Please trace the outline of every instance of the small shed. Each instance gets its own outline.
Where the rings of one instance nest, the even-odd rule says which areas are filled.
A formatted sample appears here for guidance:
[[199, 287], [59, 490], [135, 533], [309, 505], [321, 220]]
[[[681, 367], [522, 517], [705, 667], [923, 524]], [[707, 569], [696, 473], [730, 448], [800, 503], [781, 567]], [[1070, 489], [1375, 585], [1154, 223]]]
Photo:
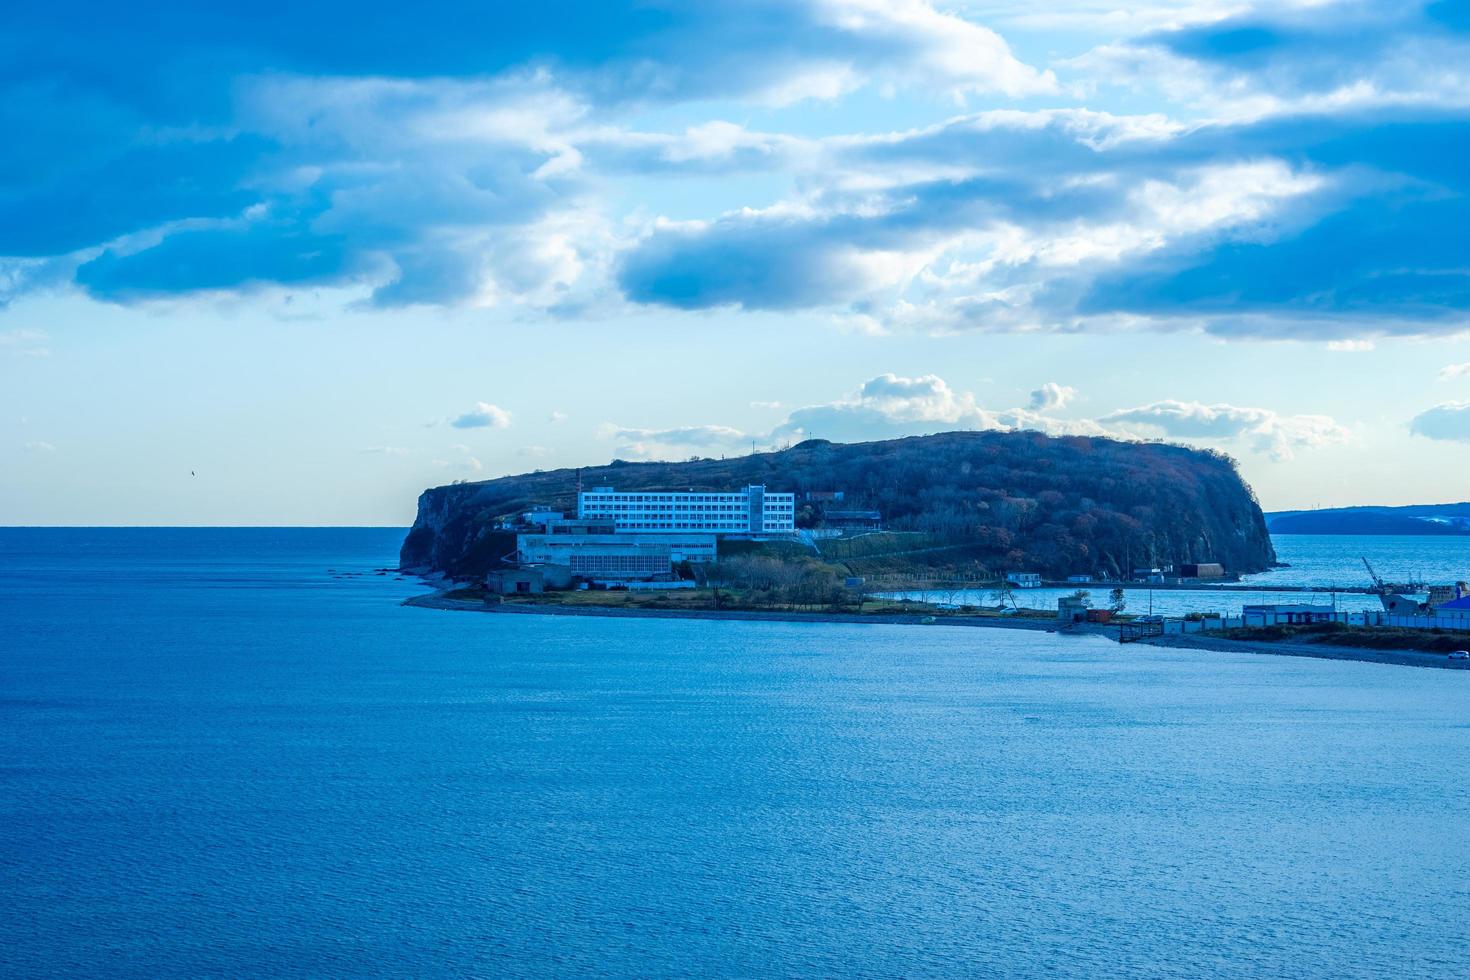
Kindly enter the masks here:
[[1088, 621], [1090, 611], [1087, 600], [1070, 596], [1058, 598], [1058, 620], [1067, 623], [1079, 623]]
[[494, 570], [486, 575], [485, 585], [488, 593], [498, 595], [523, 594], [538, 594], [543, 592], [545, 584], [543, 572], [538, 568]]
[[1325, 606], [1301, 604], [1274, 604], [1270, 605], [1244, 605], [1242, 615], [1246, 625], [1304, 625], [1331, 622], [1337, 619], [1337, 611], [1331, 606]]

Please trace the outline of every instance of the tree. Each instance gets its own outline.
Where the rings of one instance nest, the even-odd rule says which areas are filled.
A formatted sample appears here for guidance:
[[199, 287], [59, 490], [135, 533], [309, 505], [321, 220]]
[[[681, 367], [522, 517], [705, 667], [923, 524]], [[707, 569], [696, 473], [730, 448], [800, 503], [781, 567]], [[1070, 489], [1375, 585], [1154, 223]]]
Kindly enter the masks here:
[[1120, 586], [1112, 589], [1110, 595], [1110, 607], [1114, 613], [1120, 613], [1126, 608], [1126, 599], [1125, 590]]
[[1091, 606], [1091, 596], [1089, 591], [1080, 589], [1073, 592], [1070, 598], [1080, 602], [1085, 606]]

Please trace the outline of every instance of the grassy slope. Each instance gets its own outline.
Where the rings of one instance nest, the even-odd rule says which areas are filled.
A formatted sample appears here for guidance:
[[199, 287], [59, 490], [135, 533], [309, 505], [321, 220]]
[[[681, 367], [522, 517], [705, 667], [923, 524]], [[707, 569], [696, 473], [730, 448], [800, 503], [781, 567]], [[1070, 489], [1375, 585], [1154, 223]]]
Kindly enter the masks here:
[[1470, 648], [1470, 634], [1461, 632], [1380, 627], [1355, 627], [1339, 623], [1317, 625], [1252, 627], [1226, 631], [1225, 636], [1231, 639], [1264, 642], [1319, 643], [1331, 645], [1383, 650], [1413, 650], [1447, 653], [1451, 651]]

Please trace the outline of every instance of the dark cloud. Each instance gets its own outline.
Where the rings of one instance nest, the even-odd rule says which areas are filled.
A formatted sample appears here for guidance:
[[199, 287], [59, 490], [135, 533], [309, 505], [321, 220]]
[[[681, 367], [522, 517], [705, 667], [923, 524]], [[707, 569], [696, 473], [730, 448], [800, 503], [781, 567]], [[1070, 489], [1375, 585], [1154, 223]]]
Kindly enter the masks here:
[[278, 226], [271, 223], [251, 223], [236, 227], [183, 230], [167, 235], [157, 245], [134, 252], [107, 251], [78, 267], [75, 280], [93, 296], [115, 300], [136, 300], [204, 290], [233, 290], [266, 284], [297, 285], [340, 281], [352, 268], [355, 261], [342, 236], [313, 234], [299, 227]]
[[[1466, 245], [1470, 93], [1455, 90], [1467, 50], [1462, 5], [1367, 3], [1260, 8], [1216, 23], [1151, 34], [1131, 44], [1197, 74], [1225, 97], [1263, 98], [1268, 106], [1199, 125], [1075, 109], [983, 112], [917, 131], [813, 140], [707, 122], [675, 134], [628, 133], [615, 124], [620, 108], [669, 100], [787, 98], [872, 82], [1021, 95], [1052, 89], [1052, 79], [1015, 59], [991, 31], [920, 3], [882, 6], [857, 1], [445, 3], [266, 2], [248, 7], [165, 0], [146, 9], [71, 3], [21, 5], [0, 28], [0, 125], [11, 149], [0, 157], [0, 256], [51, 261], [9, 279], [11, 293], [67, 274], [94, 296], [113, 301], [270, 285], [353, 284], [379, 306], [504, 300], [568, 314], [620, 299], [675, 308], [831, 309], [890, 326], [1081, 329], [1099, 318], [1199, 323], [1232, 334], [1424, 332], [1458, 329], [1470, 310], [1470, 245]], [[652, 227], [638, 239], [598, 209], [606, 177], [790, 171], [794, 191], [786, 202]]]
[[692, 309], [736, 304], [749, 309], [783, 309], [821, 305], [852, 294], [864, 282], [861, 270], [844, 261], [840, 245], [850, 237], [828, 225], [774, 218], [763, 220], [737, 218], [718, 223], [712, 228], [660, 230], [625, 257], [618, 274], [620, 288], [632, 301]]
[[1302, 227], [1280, 228], [1256, 240], [1220, 241], [1201, 251], [1164, 250], [1098, 278], [1078, 305], [1082, 313], [1123, 312], [1162, 315], [1246, 316], [1253, 313], [1381, 318], [1412, 330], [1409, 324], [1460, 323], [1470, 309], [1470, 239], [1462, 232], [1470, 220], [1470, 173], [1454, 162], [1470, 152], [1470, 117], [1444, 117], [1415, 123], [1392, 123], [1375, 114], [1312, 122], [1300, 128], [1302, 137], [1293, 151], [1281, 146], [1281, 122], [1243, 128], [1236, 136], [1240, 147], [1260, 146], [1290, 154], [1299, 166], [1338, 176], [1336, 191], [1319, 217]]
[[[1041, 241], [1035, 254], [993, 263], [973, 295], [951, 298], [945, 326], [1008, 324], [1016, 319], [997, 291], [1028, 283], [1031, 314], [1023, 326], [1110, 314], [1205, 318], [1221, 333], [1270, 333], [1253, 315], [1280, 317], [1275, 329], [1289, 333], [1313, 318], [1376, 320], [1386, 332], [1456, 330], [1470, 308], [1470, 173], [1459, 162], [1470, 157], [1470, 116], [1445, 110], [1375, 110], [1205, 126], [1175, 134], [1078, 125], [1078, 119], [1013, 116], [962, 121], [908, 138], [849, 148], [833, 169], [941, 167], [984, 169], [986, 175], [903, 183], [851, 195], [835, 188], [814, 194], [806, 211], [778, 214], [740, 213], [703, 226], [656, 233], [625, 259], [620, 282], [634, 300], [684, 307], [737, 304], [752, 308], [839, 305], [874, 309], [869, 268], [854, 258], [866, 252], [944, 247], [946, 239], [1010, 226]], [[1143, 244], [1096, 260], [1057, 264], [1055, 243], [1104, 245], [1129, 225]], [[1208, 173], [1233, 167], [1241, 172], [1210, 191]]]
[[124, 234], [178, 220], [220, 218], [236, 215], [261, 197], [244, 184], [268, 143], [262, 139], [247, 136], [201, 142], [183, 138], [129, 148], [89, 166], [86, 160], [63, 160], [53, 172], [17, 175], [25, 186], [11, 185], [7, 193], [0, 193], [0, 255], [29, 256], [55, 256], [105, 242]]
[[1456, 3], [1423, 4], [1407, 0], [1342, 0], [1317, 6], [1265, 5], [1222, 20], [1157, 33], [1134, 42], [1140, 47], [1157, 46], [1177, 56], [1233, 74], [1238, 81], [1281, 95], [1332, 91], [1385, 72], [1391, 77], [1400, 72], [1399, 58], [1443, 56], [1462, 39], [1467, 27], [1463, 15], [1452, 10]]
[[[552, 171], [576, 169], [578, 152], [535, 131], [574, 100], [578, 111], [639, 103], [751, 95], [796, 98], [805, 92], [879, 80], [1020, 94], [1051, 89], [1052, 80], [1014, 59], [998, 35], [918, 3], [896, 10], [860, 6], [855, 15], [833, 2], [618, 0], [546, 0], [534, 3], [443, 0], [409, 5], [385, 0], [265, 0], [249, 4], [161, 0], [143, 6], [64, 1], [8, 8], [0, 32], [0, 124], [8, 149], [0, 158], [0, 256], [56, 256], [114, 244], [116, 239], [183, 222], [250, 218], [254, 207], [273, 216], [255, 231], [190, 231], [186, 244], [207, 254], [169, 275], [160, 266], [181, 256], [185, 245], [158, 244], [150, 257], [130, 243], [87, 266], [81, 281], [105, 299], [227, 286], [213, 259], [233, 248], [247, 257], [238, 282], [274, 275], [287, 284], [355, 271], [376, 253], [398, 267], [397, 279], [376, 294], [380, 303], [455, 302], [475, 291], [481, 244], [444, 230], [532, 223], [579, 204], [575, 182], [559, 182]], [[778, 147], [758, 140], [715, 152], [638, 154], [630, 147], [604, 146], [608, 158], [636, 170], [752, 166]], [[289, 214], [304, 181], [331, 204], [310, 216]], [[282, 256], [266, 256], [270, 231], [278, 231]], [[503, 115], [491, 137], [476, 130], [498, 111]], [[330, 256], [334, 235], [341, 235], [349, 255]], [[302, 242], [315, 235], [324, 247], [303, 256]]]
[[1412, 433], [1431, 439], [1447, 441], [1470, 442], [1470, 402], [1451, 402], [1436, 406], [1421, 413], [1412, 420], [1410, 425]]

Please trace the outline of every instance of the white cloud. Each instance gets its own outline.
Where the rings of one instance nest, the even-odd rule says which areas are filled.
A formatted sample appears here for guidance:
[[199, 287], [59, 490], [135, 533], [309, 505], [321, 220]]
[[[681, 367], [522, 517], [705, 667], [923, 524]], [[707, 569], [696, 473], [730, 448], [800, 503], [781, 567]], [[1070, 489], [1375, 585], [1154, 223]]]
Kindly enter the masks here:
[[1371, 340], [1349, 339], [1341, 339], [1328, 342], [1327, 346], [1328, 350], [1336, 352], [1368, 352], [1375, 350], [1375, 343]]
[[1350, 431], [1325, 415], [1286, 415], [1268, 409], [1167, 400], [1116, 411], [1100, 418], [1064, 419], [1048, 413], [1061, 409], [1075, 397], [1075, 389], [1050, 382], [1033, 391], [1029, 407], [993, 409], [980, 405], [972, 392], [958, 391], [937, 374], [908, 377], [887, 373], [871, 378], [851, 394], [836, 401], [797, 408], [769, 433], [749, 433], [723, 425], [697, 425], [652, 429], [602, 425], [600, 436], [619, 441], [618, 456], [639, 459], [677, 458], [692, 453], [744, 453], [753, 443], [762, 448], [816, 437], [841, 442], [871, 441], [957, 430], [1036, 431], [1055, 436], [1072, 435], [1141, 439], [1160, 434], [1180, 439], [1220, 443], [1243, 441], [1248, 449], [1281, 460], [1290, 459], [1296, 450], [1326, 446], [1347, 441]]
[[411, 454], [412, 450], [403, 447], [385, 446], [380, 446], [376, 447], [367, 447], [359, 450], [360, 454], [395, 456], [403, 456]]
[[552, 450], [548, 447], [537, 445], [531, 445], [520, 448], [516, 451], [519, 456], [531, 458], [540, 458], [548, 456], [552, 454]]
[[1006, 42], [994, 31], [956, 15], [940, 11], [925, 0], [817, 0], [817, 15], [848, 35], [879, 50], [904, 52], [903, 60], [891, 59], [875, 73], [879, 82], [886, 75], [899, 82], [943, 88], [959, 96], [971, 93], [998, 92], [1013, 96], [1048, 94], [1058, 89], [1051, 71], [1040, 72], [1015, 58]]
[[973, 397], [967, 394], [956, 394], [941, 377], [932, 374], [914, 378], [902, 377], [889, 373], [871, 379], [862, 386], [856, 402], [893, 418], [908, 421], [934, 421], [955, 422], [977, 411]]
[[779, 401], [758, 401], [749, 402], [751, 408], [766, 410], [780, 410], [784, 405]]
[[42, 331], [30, 329], [15, 329], [0, 333], [0, 354], [9, 354], [29, 356], [45, 356], [50, 354], [47, 334]]
[[712, 221], [658, 222], [616, 262], [617, 281], [630, 301], [689, 309], [736, 306], [747, 309], [829, 308], [850, 328], [871, 334], [903, 329], [935, 333], [965, 330], [1029, 331], [1104, 328], [1118, 316], [1082, 308], [1095, 282], [1121, 269], [1179, 251], [1197, 251], [1229, 239], [1262, 240], [1278, 235], [1333, 186], [1330, 176], [1264, 155], [1201, 165], [1198, 156], [1173, 149], [1175, 130], [1151, 117], [1114, 117], [1098, 113], [993, 111], [951, 120], [940, 126], [882, 137], [827, 140], [822, 158], [803, 183], [801, 196], [763, 208], [731, 211]]
[[1470, 402], [1449, 402], [1435, 406], [1416, 416], [1410, 423], [1410, 429], [1413, 434], [1436, 440], [1464, 442], [1470, 442]]
[[980, 406], [972, 393], [955, 391], [938, 375], [904, 377], [889, 373], [870, 379], [855, 394], [836, 402], [794, 410], [772, 435], [776, 438], [824, 438], [836, 441], [859, 441], [963, 429], [986, 430], [1034, 430], [1056, 435], [1104, 435], [1107, 431], [1091, 420], [1061, 420], [1020, 407], [994, 411]]
[[450, 420], [451, 427], [462, 429], [477, 428], [489, 428], [502, 429], [510, 426], [511, 416], [509, 412], [491, 403], [477, 402], [475, 408]]
[[721, 425], [694, 425], [657, 429], [627, 427], [606, 423], [598, 429], [600, 436], [618, 441], [617, 454], [623, 458], [646, 459], [671, 458], [698, 452], [749, 450], [751, 437], [741, 430]]
[[[1062, 64], [1083, 78], [1083, 91], [1115, 86], [1154, 93], [1215, 120], [1250, 121], [1289, 115], [1340, 114], [1386, 108], [1463, 107], [1470, 103], [1470, 75], [1462, 67], [1470, 54], [1462, 34], [1437, 30], [1419, 9], [1423, 4], [1329, 0], [1283, 0], [1267, 3], [1209, 4], [1162, 27], [1185, 29], [1149, 32], [1134, 41], [1106, 43]], [[1212, 43], [1235, 34], [1248, 45], [1237, 51]]]
[[1438, 375], [1440, 381], [1447, 381], [1465, 377], [1470, 377], [1470, 362], [1465, 363], [1455, 364], [1442, 367]]
[[471, 473], [483, 471], [484, 465], [479, 459], [469, 453], [468, 447], [460, 445], [448, 447], [462, 454], [452, 459], [437, 458], [432, 460], [432, 464], [439, 468]]
[[49, 442], [37, 440], [28, 442], [24, 444], [25, 450], [29, 452], [46, 453], [51, 453], [56, 451], [56, 447]]
[[1139, 424], [1161, 431], [1169, 436], [1186, 438], [1225, 441], [1245, 438], [1254, 451], [1263, 452], [1278, 460], [1291, 459], [1298, 448], [1315, 448], [1347, 441], [1350, 432], [1329, 417], [1320, 415], [1283, 415], [1268, 409], [1236, 406], [1223, 403], [1208, 405], [1198, 402], [1164, 400], [1114, 412], [1098, 420], [1105, 424]]
[[1030, 393], [1030, 408], [1037, 411], [1049, 411], [1062, 408], [1075, 398], [1077, 393], [1075, 388], [1061, 385], [1049, 381]]
[[548, 414], [548, 421], [552, 423], [557, 423], [567, 420], [567, 414], [561, 411], [553, 410]]

